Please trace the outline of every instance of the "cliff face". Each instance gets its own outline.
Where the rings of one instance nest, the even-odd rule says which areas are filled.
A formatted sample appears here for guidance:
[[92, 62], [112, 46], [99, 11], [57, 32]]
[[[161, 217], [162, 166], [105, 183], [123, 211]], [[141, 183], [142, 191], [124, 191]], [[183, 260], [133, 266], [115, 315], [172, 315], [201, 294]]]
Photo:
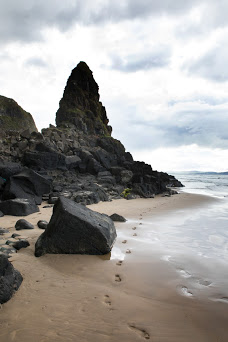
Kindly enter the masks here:
[[2, 96], [0, 96], [0, 135], [5, 135], [5, 132], [9, 130], [18, 131], [23, 131], [29, 128], [30, 132], [34, 131], [38, 132], [34, 121], [30, 113], [29, 113], [24, 110], [12, 99]]
[[103, 135], [111, 135], [111, 126], [107, 126], [109, 121], [107, 117], [105, 108], [99, 100], [98, 86], [94, 79], [91, 71], [85, 62], [80, 62], [75, 69], [74, 68], [67, 82], [62, 99], [61, 99], [59, 108], [56, 114], [56, 121], [57, 127], [61, 127], [64, 124], [70, 123], [74, 125], [78, 131], [82, 131], [86, 134]]
[[[30, 134], [20, 133], [10, 134], [0, 142], [1, 155], [0, 162], [0, 178], [6, 179], [25, 166], [49, 177], [53, 184], [53, 191], [50, 197], [55, 199], [61, 195], [80, 203], [89, 204], [105, 201], [123, 196], [129, 199], [139, 197], [152, 197], [156, 194], [167, 191], [167, 187], [182, 185], [174, 177], [165, 173], [154, 171], [151, 166], [143, 162], [134, 161], [130, 153], [126, 151], [121, 142], [111, 137], [111, 129], [109, 125], [105, 109], [99, 100], [98, 86], [94, 79], [91, 71], [84, 62], [80, 62], [78, 66], [73, 70], [67, 82], [56, 116], [57, 127], [50, 125], [50, 127], [42, 130], [42, 133], [34, 132]], [[4, 199], [4, 184], [0, 190]], [[17, 164], [7, 164], [13, 162]]]

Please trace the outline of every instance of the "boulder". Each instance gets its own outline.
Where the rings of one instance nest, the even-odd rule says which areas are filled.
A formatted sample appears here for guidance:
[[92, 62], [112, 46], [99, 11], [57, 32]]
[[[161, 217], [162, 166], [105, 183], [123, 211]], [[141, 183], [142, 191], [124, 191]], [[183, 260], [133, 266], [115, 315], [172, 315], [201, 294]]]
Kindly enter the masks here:
[[15, 229], [17, 230], [30, 229], [34, 229], [34, 227], [31, 223], [24, 219], [21, 219], [17, 221], [15, 225]]
[[47, 253], [60, 254], [84, 254], [101, 255], [109, 253], [111, 250], [116, 238], [116, 231], [112, 220], [106, 215], [95, 212], [83, 206], [61, 196], [53, 209], [53, 214], [49, 223], [45, 231], [38, 239], [35, 246], [35, 256], [39, 257], [40, 256]]
[[48, 222], [44, 220], [40, 220], [37, 222], [37, 226], [41, 229], [46, 229], [48, 224]]
[[2, 304], [6, 302], [11, 298], [15, 291], [19, 288], [21, 284], [23, 279], [20, 273], [16, 270], [14, 268], [8, 260], [7, 256], [3, 254], [0, 254], [0, 303]]
[[3, 217], [4, 215], [2, 211], [0, 211], [0, 217]]
[[126, 222], [127, 220], [122, 216], [116, 213], [112, 214], [111, 216], [108, 216], [113, 220], [111, 221], [122, 222]]
[[21, 198], [16, 198], [18, 199], [13, 199], [0, 202], [0, 211], [2, 211], [4, 215], [21, 216], [26, 216], [31, 214], [35, 212], [39, 212], [39, 209], [35, 202], [30, 200]]
[[51, 192], [51, 182], [47, 179], [34, 171], [29, 169], [25, 169], [21, 172], [11, 177], [6, 183], [3, 193], [3, 199], [25, 198], [35, 200], [35, 204], [41, 204], [42, 200], [42, 195]]

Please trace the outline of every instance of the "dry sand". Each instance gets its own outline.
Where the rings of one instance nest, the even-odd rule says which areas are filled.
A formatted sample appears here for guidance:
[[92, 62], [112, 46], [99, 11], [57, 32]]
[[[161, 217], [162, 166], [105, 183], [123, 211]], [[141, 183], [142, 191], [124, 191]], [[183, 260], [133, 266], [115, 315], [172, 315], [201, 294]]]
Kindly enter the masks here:
[[[228, 305], [207, 300], [189, 297], [187, 292], [185, 297], [178, 292], [178, 288], [186, 290], [170, 264], [162, 261], [158, 251], [154, 251], [149, 244], [143, 244], [141, 239], [146, 234], [147, 220], [160, 215], [169, 215], [186, 208], [192, 208], [208, 206], [213, 199], [207, 197], [183, 193], [169, 198], [159, 196], [154, 199], [120, 200], [88, 206], [94, 210], [109, 214], [116, 212], [126, 217], [128, 222], [116, 224], [118, 235], [112, 254], [104, 256], [70, 255], [46, 255], [39, 258], [34, 258], [34, 245], [37, 238], [42, 232], [36, 225], [34, 230], [18, 232], [30, 240], [30, 247], [21, 250], [11, 258], [13, 265], [22, 273], [24, 280], [19, 290], [8, 303], [2, 305], [0, 312], [0, 341], [34, 342], [71, 341], [87, 342], [113, 341], [124, 342], [149, 340], [159, 342], [203, 342], [228, 341]], [[41, 211], [25, 218], [35, 225], [40, 218], [50, 220], [52, 209], [45, 209], [41, 207]], [[0, 219], [0, 227], [11, 229], [9, 236], [14, 232], [14, 224], [20, 217], [6, 216]]]

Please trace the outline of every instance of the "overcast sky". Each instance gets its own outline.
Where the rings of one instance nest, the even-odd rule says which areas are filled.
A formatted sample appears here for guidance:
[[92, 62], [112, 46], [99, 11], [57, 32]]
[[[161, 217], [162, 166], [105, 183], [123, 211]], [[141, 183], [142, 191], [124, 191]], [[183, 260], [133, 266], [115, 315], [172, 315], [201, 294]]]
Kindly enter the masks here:
[[120, 2], [108, 0], [17, 0], [0, 0], [0, 94], [12, 98], [34, 117], [38, 130], [55, 123], [55, 115], [67, 80], [73, 68], [81, 61], [85, 61], [93, 72], [94, 77], [100, 88], [101, 101], [105, 107], [113, 129], [113, 136], [121, 141], [136, 159], [145, 161], [151, 164], [153, 168], [163, 171], [178, 170], [205, 170], [224, 171], [228, 169], [228, 0], [121, 0]]

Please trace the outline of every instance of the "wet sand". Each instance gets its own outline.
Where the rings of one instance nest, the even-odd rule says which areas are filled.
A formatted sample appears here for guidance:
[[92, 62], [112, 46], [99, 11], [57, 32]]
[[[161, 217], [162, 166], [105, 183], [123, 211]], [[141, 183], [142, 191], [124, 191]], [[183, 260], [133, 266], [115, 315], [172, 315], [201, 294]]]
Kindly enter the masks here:
[[[112, 341], [140, 341], [147, 340], [161, 342], [184, 342], [191, 341], [204, 342], [227, 341], [228, 331], [228, 293], [217, 293], [217, 287], [213, 287], [204, 264], [198, 266], [198, 274], [191, 274], [191, 270], [198, 259], [189, 260], [188, 252], [183, 258], [183, 265], [188, 264], [188, 268], [182, 268], [172, 255], [166, 253], [154, 242], [149, 241], [150, 221], [158, 222], [155, 228], [162, 231], [163, 227], [159, 225], [159, 218], [176, 220], [177, 224], [180, 216], [195, 212], [199, 207], [203, 209], [213, 204], [215, 199], [203, 196], [182, 193], [168, 198], [159, 196], [154, 199], [119, 200], [91, 205], [91, 209], [108, 214], [119, 213], [129, 220], [125, 223], [115, 223], [118, 235], [112, 254], [104, 256], [66, 255], [46, 255], [39, 258], [34, 258], [34, 244], [41, 231], [36, 225], [34, 230], [18, 232], [29, 239], [30, 247], [21, 250], [10, 259], [15, 267], [22, 273], [24, 280], [19, 290], [8, 303], [2, 305], [0, 312], [0, 341], [34, 342], [71, 341], [89, 342]], [[41, 207], [41, 211], [25, 218], [35, 225], [40, 218], [49, 220], [52, 212], [50, 208], [45, 209]], [[15, 232], [14, 225], [19, 217], [6, 216], [0, 219], [0, 226], [10, 230], [9, 236]], [[207, 288], [212, 289], [214, 301], [208, 298]]]

